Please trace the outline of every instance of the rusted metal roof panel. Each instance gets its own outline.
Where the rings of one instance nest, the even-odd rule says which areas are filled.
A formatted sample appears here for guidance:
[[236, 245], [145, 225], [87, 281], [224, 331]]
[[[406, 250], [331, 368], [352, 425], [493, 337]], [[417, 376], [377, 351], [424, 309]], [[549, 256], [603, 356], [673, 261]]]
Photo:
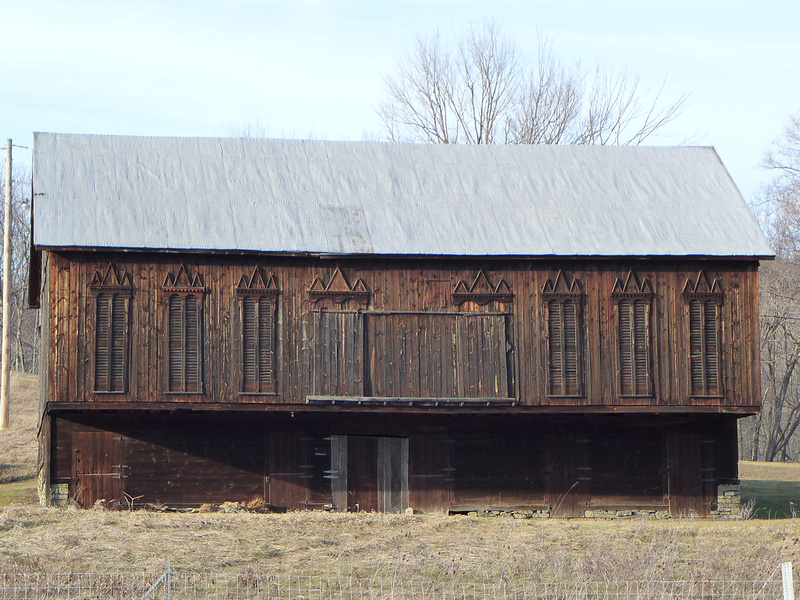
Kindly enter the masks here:
[[460, 146], [220, 138], [165, 138], [37, 133], [34, 145], [34, 244], [41, 248], [107, 248], [345, 254], [482, 256], [681, 256], [770, 257], [773, 252], [713, 147]]

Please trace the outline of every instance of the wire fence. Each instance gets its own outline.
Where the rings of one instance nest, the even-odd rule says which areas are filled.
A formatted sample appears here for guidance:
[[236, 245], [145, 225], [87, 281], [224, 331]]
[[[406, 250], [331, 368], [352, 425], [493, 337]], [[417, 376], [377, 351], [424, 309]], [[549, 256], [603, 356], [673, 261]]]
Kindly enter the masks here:
[[0, 600], [266, 600], [604, 600], [662, 600], [673, 599], [696, 600], [770, 600], [783, 598], [781, 581], [714, 581], [698, 582], [676, 581], [563, 583], [530, 583], [518, 584], [498, 582], [414, 581], [336, 577], [309, 577], [289, 575], [224, 575], [176, 572], [171, 569], [162, 573], [114, 574], [0, 574]]

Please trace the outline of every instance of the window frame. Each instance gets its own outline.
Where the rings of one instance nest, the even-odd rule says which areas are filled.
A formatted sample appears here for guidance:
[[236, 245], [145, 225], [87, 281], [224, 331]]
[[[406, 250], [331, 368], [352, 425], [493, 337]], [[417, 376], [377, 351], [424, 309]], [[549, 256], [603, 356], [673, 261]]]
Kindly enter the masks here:
[[[159, 361], [162, 367], [164, 393], [171, 395], [205, 395], [205, 375], [206, 357], [205, 346], [206, 334], [204, 302], [207, 291], [202, 282], [202, 278], [197, 273], [190, 279], [188, 275], [188, 269], [182, 265], [174, 276], [170, 273], [166, 276], [162, 289], [163, 314], [165, 319], [162, 338], [164, 351]], [[180, 335], [182, 339], [178, 351], [181, 356], [181, 380], [179, 389], [174, 389], [172, 373], [176, 366], [173, 362], [173, 332], [172, 325], [177, 316], [173, 314], [174, 307], [179, 307], [181, 311], [180, 318], [182, 326]], [[197, 357], [190, 362], [196, 364], [197, 374], [193, 379], [196, 389], [191, 389], [190, 381], [187, 377], [188, 364], [187, 353], [191, 351], [188, 340], [195, 340]], [[193, 298], [196, 302], [196, 328], [195, 335], [188, 336], [187, 320], [192, 315], [186, 311], [188, 298]]]
[[[277, 391], [276, 378], [277, 316], [277, 294], [265, 290], [244, 292], [237, 289], [239, 309], [240, 332], [239, 357], [240, 372], [239, 393], [243, 395], [275, 395]], [[246, 327], [248, 322], [245, 316], [246, 305], [247, 301], [252, 301], [255, 323], [252, 337], [254, 354], [252, 380], [248, 380], [248, 370], [245, 355], [248, 344]], [[264, 337], [268, 337], [269, 347], [266, 351], [269, 356], [269, 366], [264, 364], [265, 350], [262, 345]], [[267, 332], [263, 321], [262, 303], [269, 304], [265, 310], [268, 316], [269, 327]]]
[[[264, 276], [260, 268], [256, 266], [251, 275], [243, 274], [234, 290], [237, 299], [238, 337], [235, 344], [238, 349], [239, 370], [238, 393], [244, 396], [261, 396], [278, 395], [277, 361], [279, 340], [278, 331], [278, 303], [279, 289], [274, 275]], [[254, 381], [247, 381], [247, 371], [245, 354], [247, 349], [246, 321], [245, 313], [247, 299], [252, 299], [254, 306], [255, 329], [253, 333], [254, 361]], [[268, 351], [270, 356], [269, 377], [267, 383], [263, 379], [263, 348], [261, 344], [265, 333], [260, 308], [262, 301], [272, 304], [268, 309], [270, 328], [268, 335], [270, 346]], [[250, 384], [256, 389], [247, 390]]]
[[[130, 368], [130, 322], [131, 300], [133, 293], [131, 286], [119, 285], [94, 285], [89, 288], [94, 299], [92, 321], [94, 325], [94, 335], [92, 351], [92, 394], [128, 394], [128, 375]], [[107, 299], [108, 303], [106, 322], [106, 341], [101, 346], [100, 302]], [[101, 347], [105, 347], [105, 375], [100, 375], [99, 369]], [[114, 334], [118, 329], [115, 325], [115, 319], [120, 313], [122, 322], [121, 340]], [[118, 379], [114, 377], [115, 350], [119, 353], [117, 358], [120, 375]], [[115, 303], [116, 299], [122, 302], [121, 307]], [[101, 379], [105, 379], [105, 385], [100, 385]]]
[[[583, 337], [585, 333], [583, 313], [583, 296], [579, 281], [573, 278], [568, 286], [563, 272], [559, 271], [554, 282], [550, 278], [546, 281], [541, 294], [544, 307], [547, 336], [547, 374], [546, 395], [551, 398], [585, 398], [585, 362]], [[570, 359], [568, 337], [565, 333], [567, 323], [564, 309], [568, 306], [574, 307], [574, 352], [575, 374], [574, 389], [570, 389], [571, 383], [568, 374], [568, 366]], [[554, 346], [554, 333], [553, 328], [554, 306], [559, 306], [559, 344]], [[554, 379], [554, 353], [559, 354], [560, 374], [558, 380]]]
[[[654, 294], [650, 280], [646, 278], [640, 283], [630, 270], [623, 282], [618, 278], [612, 289], [611, 298], [614, 306], [615, 326], [616, 391], [619, 398], [654, 398], [654, 372], [652, 310]], [[629, 346], [630, 381], [626, 382], [623, 342], [623, 307], [627, 307], [630, 337]], [[636, 305], [643, 306], [644, 331], [639, 332], [636, 321]], [[643, 357], [644, 363], [644, 390], [640, 389], [640, 375], [637, 366]], [[637, 353], [637, 348], [644, 348], [644, 353]], [[628, 383], [630, 391], [624, 389]]]
[[[91, 323], [94, 329], [91, 350], [91, 360], [92, 394], [111, 394], [123, 395], [128, 393], [131, 349], [131, 328], [130, 324], [133, 289], [130, 273], [125, 273], [120, 277], [113, 265], [109, 264], [104, 272], [96, 271], [89, 286], [89, 293], [93, 300], [92, 304]], [[101, 378], [98, 372], [101, 327], [100, 322], [100, 301], [108, 298], [107, 334], [108, 340], [104, 345], [106, 349], [105, 362], [107, 366], [105, 375], [106, 385], [100, 387], [99, 382]], [[121, 374], [116, 386], [114, 382], [113, 375], [114, 352], [115, 348], [121, 352], [119, 368]], [[116, 339], [114, 322], [115, 316], [121, 314], [122, 324], [121, 339]], [[123, 304], [115, 311], [115, 300], [120, 300]]]
[[[692, 298], [687, 300], [688, 324], [688, 376], [689, 396], [693, 398], [723, 398], [722, 355], [721, 299], [715, 298]], [[695, 329], [692, 306], [700, 307], [699, 321]], [[695, 384], [696, 379], [695, 374], [696, 369], [700, 371], [702, 380], [702, 389], [698, 389]], [[709, 317], [708, 312], [712, 307], [714, 311], [713, 322], [709, 324]], [[714, 374], [709, 373], [712, 361]], [[695, 366], [699, 360], [699, 368]]]
[[[687, 280], [683, 292], [687, 354], [686, 372], [688, 397], [702, 399], [719, 399], [724, 397], [723, 324], [722, 308], [724, 303], [724, 295], [720, 281], [716, 279], [712, 280], [701, 270], [695, 280]], [[698, 356], [702, 382], [702, 390], [695, 386]], [[710, 379], [709, 370], [710, 361], [712, 361], [715, 373], [714, 380]], [[714, 308], [713, 322], [709, 328], [709, 308]], [[694, 317], [693, 306], [699, 306], [699, 320]]]

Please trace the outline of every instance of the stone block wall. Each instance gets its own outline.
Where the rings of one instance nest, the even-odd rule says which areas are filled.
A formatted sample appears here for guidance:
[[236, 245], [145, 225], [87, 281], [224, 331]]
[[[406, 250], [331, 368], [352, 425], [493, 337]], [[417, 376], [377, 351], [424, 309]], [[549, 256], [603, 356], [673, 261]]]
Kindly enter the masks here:
[[723, 519], [737, 519], [741, 517], [741, 509], [740, 484], [719, 484], [717, 490], [717, 509], [712, 512], [712, 517]]

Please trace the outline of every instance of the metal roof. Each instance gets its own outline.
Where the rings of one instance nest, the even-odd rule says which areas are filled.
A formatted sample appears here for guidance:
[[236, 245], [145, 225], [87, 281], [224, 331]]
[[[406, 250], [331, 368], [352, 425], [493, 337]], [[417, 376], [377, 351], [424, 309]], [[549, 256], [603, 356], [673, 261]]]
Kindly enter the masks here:
[[773, 254], [761, 230], [713, 148], [699, 147], [501, 146], [463, 146], [220, 138], [169, 138], [36, 133], [33, 143], [34, 243], [39, 248], [99, 248], [251, 251], [285, 253], [480, 256], [671, 256], [769, 257]]

